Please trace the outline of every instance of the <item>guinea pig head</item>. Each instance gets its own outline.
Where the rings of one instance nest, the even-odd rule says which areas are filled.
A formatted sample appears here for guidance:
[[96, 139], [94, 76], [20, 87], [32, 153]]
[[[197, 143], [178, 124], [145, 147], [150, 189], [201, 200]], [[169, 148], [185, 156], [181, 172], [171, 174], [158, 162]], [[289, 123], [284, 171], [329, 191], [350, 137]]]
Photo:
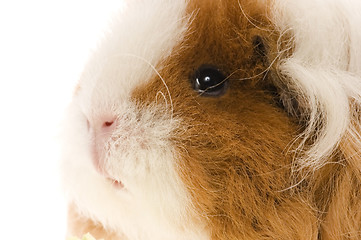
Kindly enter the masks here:
[[[268, 71], [272, 60], [270, 39], [274, 38], [269, 21], [266, 17], [269, 6], [257, 1], [130, 1], [120, 20], [116, 20], [85, 68], [69, 110], [67, 147], [64, 166], [65, 178], [70, 198], [80, 213], [109, 230], [130, 239], [237, 239], [241, 236], [257, 239], [268, 234], [277, 237], [277, 230], [269, 221], [275, 214], [276, 208], [309, 209], [300, 201], [293, 201], [288, 188], [291, 184], [292, 144], [300, 129], [298, 122], [285, 111], [280, 103], [279, 95]], [[299, 210], [303, 215], [302, 219], [308, 219], [309, 212]], [[289, 225], [289, 234], [296, 234]], [[295, 225], [304, 223], [295, 220]]]

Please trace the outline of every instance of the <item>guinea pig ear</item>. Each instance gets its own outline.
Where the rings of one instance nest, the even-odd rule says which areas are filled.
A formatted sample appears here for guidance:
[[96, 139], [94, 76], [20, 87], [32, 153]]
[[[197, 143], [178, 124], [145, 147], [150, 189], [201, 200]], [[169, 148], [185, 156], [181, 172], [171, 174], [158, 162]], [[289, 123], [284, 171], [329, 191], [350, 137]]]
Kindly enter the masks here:
[[258, 58], [266, 58], [267, 54], [267, 50], [265, 44], [265, 43], [262, 37], [258, 35], [257, 35], [253, 37], [253, 42], [252, 40], [253, 46], [254, 56]]
[[258, 35], [253, 36], [252, 40], [253, 52], [252, 60], [253, 64], [257, 65], [260, 64], [264, 67], [267, 68], [269, 68], [272, 61], [271, 56], [269, 56], [270, 48], [267, 43], [267, 39], [262, 36], [257, 34]]

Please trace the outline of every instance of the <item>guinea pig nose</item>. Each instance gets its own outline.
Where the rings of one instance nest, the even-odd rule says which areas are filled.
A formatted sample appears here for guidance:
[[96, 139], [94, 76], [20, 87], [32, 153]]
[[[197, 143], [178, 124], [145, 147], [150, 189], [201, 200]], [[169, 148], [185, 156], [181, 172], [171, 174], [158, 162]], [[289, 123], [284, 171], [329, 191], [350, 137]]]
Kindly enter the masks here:
[[101, 131], [110, 132], [108, 131], [113, 131], [116, 127], [116, 118], [114, 117], [107, 117], [103, 118], [100, 118], [99, 120], [98, 127], [100, 127]]
[[91, 118], [87, 121], [88, 130], [93, 130], [96, 136], [100, 136], [102, 135], [104, 136], [111, 135], [114, 130], [116, 129], [117, 125], [117, 117], [111, 114], [106, 114], [102, 115], [96, 115]]

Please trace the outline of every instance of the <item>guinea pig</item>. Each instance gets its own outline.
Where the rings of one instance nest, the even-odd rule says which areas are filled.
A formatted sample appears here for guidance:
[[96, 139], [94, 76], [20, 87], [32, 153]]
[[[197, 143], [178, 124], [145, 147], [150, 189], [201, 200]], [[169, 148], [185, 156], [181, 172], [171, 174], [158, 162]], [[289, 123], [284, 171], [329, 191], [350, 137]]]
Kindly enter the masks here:
[[122, 12], [114, 18], [85, 67], [66, 113], [63, 141], [62, 174], [69, 206], [68, 217], [68, 234], [80, 236], [88, 232], [97, 238], [112, 240], [177, 240], [288, 239], [309, 240], [361, 239], [361, 135], [360, 118], [361, 94], [361, 2], [357, 0], [255, 0], [128, 0]]

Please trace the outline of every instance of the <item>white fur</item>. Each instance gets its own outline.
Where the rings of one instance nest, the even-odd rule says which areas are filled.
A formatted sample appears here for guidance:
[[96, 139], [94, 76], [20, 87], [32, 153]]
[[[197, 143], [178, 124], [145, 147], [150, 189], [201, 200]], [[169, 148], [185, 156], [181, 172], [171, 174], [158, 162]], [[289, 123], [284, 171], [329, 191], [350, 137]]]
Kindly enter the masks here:
[[[307, 168], [316, 169], [326, 164], [329, 157], [344, 135], [348, 132], [356, 136], [357, 132], [351, 124], [351, 120], [361, 102], [361, 32], [360, 28], [361, 22], [361, 2], [357, 0], [304, 0], [300, 1], [276, 0], [273, 6], [272, 19], [283, 35], [292, 36], [288, 46], [293, 47], [292, 55], [280, 60], [277, 67], [284, 84], [288, 86], [288, 90], [298, 101], [302, 109], [302, 113], [308, 123], [308, 127], [300, 137], [304, 139], [299, 148], [305, 150], [304, 156], [300, 158], [298, 168]], [[317, 137], [311, 148], [303, 149], [307, 140], [313, 141]], [[288, 100], [290, 96], [286, 94], [284, 100], [289, 107]], [[289, 112], [294, 111], [290, 107]]]
[[[146, 83], [156, 75], [155, 66], [159, 69], [162, 60], [166, 58], [182, 38], [187, 28], [188, 20], [185, 15], [186, 0], [135, 0], [129, 2], [127, 8], [120, 19], [114, 19], [110, 33], [106, 35], [86, 67], [81, 79], [78, 92], [69, 108], [64, 139], [65, 146], [63, 160], [64, 181], [70, 201], [74, 202], [83, 214], [102, 223], [105, 227], [115, 231], [125, 239], [136, 240], [162, 240], [209, 239], [209, 234], [194, 212], [190, 198], [185, 187], [177, 175], [176, 163], [177, 159], [174, 148], [168, 138], [178, 122], [166, 107], [170, 100], [168, 93], [160, 93], [166, 99], [155, 106], [145, 106], [132, 102], [130, 98], [131, 93], [136, 87]], [[107, 171], [113, 178], [121, 180], [126, 189], [117, 189], [106, 179], [95, 171], [92, 161], [92, 136], [87, 127], [87, 120], [95, 119], [109, 113], [118, 117], [118, 126], [111, 139], [104, 147], [108, 150], [105, 167]]]

